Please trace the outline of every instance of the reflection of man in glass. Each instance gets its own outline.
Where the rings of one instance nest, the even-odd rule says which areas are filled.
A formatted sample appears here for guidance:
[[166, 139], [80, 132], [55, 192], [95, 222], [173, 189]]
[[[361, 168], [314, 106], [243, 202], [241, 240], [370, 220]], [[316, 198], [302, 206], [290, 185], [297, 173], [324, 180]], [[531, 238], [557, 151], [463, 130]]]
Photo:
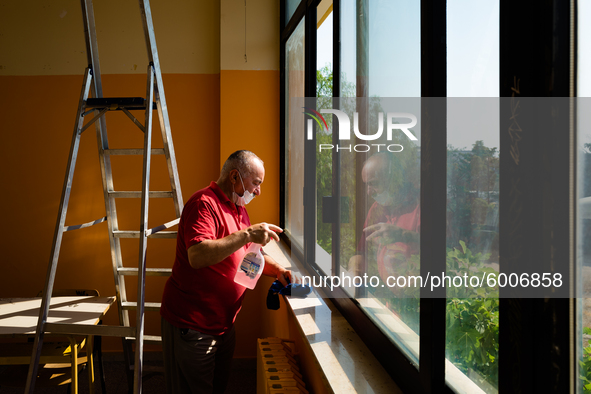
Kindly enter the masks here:
[[410, 261], [411, 256], [419, 253], [420, 212], [418, 182], [418, 161], [413, 159], [413, 153], [378, 153], [367, 160], [362, 170], [362, 178], [366, 186], [368, 194], [374, 201], [368, 211], [363, 231], [363, 235], [359, 241], [357, 255], [352, 257], [349, 267], [361, 268], [364, 261], [368, 264], [367, 271], [372, 272], [371, 264], [375, 264], [381, 278], [385, 282], [389, 276], [395, 276], [411, 274], [418, 274], [418, 267], [412, 267]]

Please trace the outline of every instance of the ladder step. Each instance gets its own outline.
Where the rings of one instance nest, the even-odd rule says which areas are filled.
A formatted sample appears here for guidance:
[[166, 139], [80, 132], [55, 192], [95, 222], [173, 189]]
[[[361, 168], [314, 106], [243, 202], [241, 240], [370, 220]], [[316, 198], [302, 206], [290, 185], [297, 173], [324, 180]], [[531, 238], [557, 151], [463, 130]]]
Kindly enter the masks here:
[[[161, 303], [151, 302], [144, 302], [144, 311], [159, 311], [160, 309]], [[125, 310], [136, 310], [137, 308], [137, 302], [132, 302], [126, 301], [128, 302], [121, 302], [122, 309]]]
[[[170, 276], [172, 272], [172, 268], [146, 268], [146, 276]], [[138, 268], [133, 268], [124, 267], [116, 269], [121, 275], [136, 276], [138, 272]]]
[[[86, 108], [104, 108], [111, 107], [112, 110], [119, 110], [123, 108], [130, 110], [138, 110], [145, 109], [146, 105], [146, 99], [142, 97], [116, 97], [114, 98], [88, 98], [86, 101]], [[156, 103], [152, 103], [152, 108], [157, 109]]]
[[149, 335], [144, 335], [144, 343], [147, 343], [158, 344], [162, 343], [162, 339], [161, 336]]
[[[140, 235], [140, 231], [113, 231], [113, 236], [116, 238], [139, 238]], [[150, 235], [149, 234], [148, 238], [177, 238], [177, 231], [161, 231]]]
[[[109, 191], [108, 194], [115, 198], [141, 198], [142, 191]], [[172, 191], [149, 191], [149, 198], [172, 198], [173, 196]]]
[[[127, 149], [106, 149], [104, 150], [105, 154], [114, 155], [143, 155], [144, 153], [144, 149], [142, 148], [129, 148]], [[151, 154], [154, 155], [164, 155], [165, 153], [164, 149], [162, 148], [155, 148], [151, 149]]]
[[[162, 343], [162, 339], [161, 336], [148, 335], [144, 335], [144, 343], [156, 344], [160, 344]], [[129, 341], [135, 341], [135, 337], [126, 337], [125, 339]]]

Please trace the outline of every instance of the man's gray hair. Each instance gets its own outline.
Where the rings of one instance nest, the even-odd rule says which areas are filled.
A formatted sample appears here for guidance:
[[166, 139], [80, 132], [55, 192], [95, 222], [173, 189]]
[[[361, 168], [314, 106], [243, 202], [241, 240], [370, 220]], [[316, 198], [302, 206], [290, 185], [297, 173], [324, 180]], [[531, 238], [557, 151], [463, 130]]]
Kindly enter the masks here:
[[252, 165], [252, 160], [256, 159], [260, 161], [260, 163], [264, 165], [263, 161], [255, 154], [253, 152], [246, 150], [238, 150], [230, 155], [223, 165], [221, 172], [221, 177], [224, 178], [228, 176], [231, 170], [238, 169], [240, 173], [243, 177], [247, 177], [251, 175], [253, 170]]

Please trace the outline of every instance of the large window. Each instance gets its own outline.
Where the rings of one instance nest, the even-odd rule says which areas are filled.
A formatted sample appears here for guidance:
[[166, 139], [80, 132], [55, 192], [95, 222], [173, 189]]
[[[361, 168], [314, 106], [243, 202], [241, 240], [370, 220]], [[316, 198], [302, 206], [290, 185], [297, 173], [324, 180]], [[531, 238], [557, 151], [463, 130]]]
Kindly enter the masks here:
[[[331, 286], [320, 285], [405, 392], [456, 392], [485, 393], [571, 389], [585, 379], [590, 386], [591, 370], [591, 347], [587, 342], [591, 334], [584, 307], [579, 308], [581, 324], [578, 339], [581, 367], [573, 351], [574, 282], [585, 277], [588, 242], [587, 203], [591, 137], [583, 132], [590, 123], [580, 100], [576, 112], [568, 101], [536, 101], [529, 98], [567, 97], [573, 94], [574, 62], [573, 7], [547, 3], [537, 8], [523, 1], [499, 1], [308, 0], [300, 2], [285, 2], [283, 11], [290, 11], [282, 32], [282, 60], [284, 200], [282, 218], [288, 240], [299, 249], [308, 270], [320, 280], [331, 277]], [[441, 285], [433, 291], [431, 275], [482, 279], [546, 273], [564, 275], [567, 286], [540, 297], [513, 289], [526, 286], [471, 286]], [[588, 68], [585, 47], [584, 4], [578, 5], [578, 71]], [[581, 277], [574, 277], [575, 246], [579, 247]], [[578, 95], [588, 95], [584, 78], [578, 78]], [[574, 113], [577, 112], [578, 147], [574, 150]], [[424, 281], [428, 286], [412, 286], [410, 277]], [[532, 14], [525, 22], [519, 16]], [[356, 278], [366, 278], [360, 286]]]
[[[336, 115], [327, 115], [328, 127], [316, 132], [317, 194], [317, 233], [316, 262], [323, 275], [337, 275], [348, 280], [341, 290], [359, 304], [367, 317], [418, 366], [419, 359], [419, 302], [417, 289], [388, 287], [387, 277], [394, 275], [418, 274], [420, 235], [420, 130], [418, 125], [410, 130], [417, 140], [411, 140], [399, 130], [390, 134], [386, 131], [388, 122], [400, 123], [409, 120], [404, 118], [386, 119], [390, 114], [398, 112], [419, 114], [420, 108], [420, 53], [419, 49], [420, 11], [418, 3], [398, 1], [363, 1], [347, 0], [340, 2], [338, 16], [331, 12], [317, 30], [317, 110], [338, 109], [349, 119], [351, 139], [341, 139], [337, 127], [344, 127]], [[337, 34], [341, 37], [339, 50], [331, 63], [334, 21], [338, 17]], [[355, 286], [355, 279], [367, 276], [371, 281], [368, 286]], [[387, 23], [394, 15], [409, 15], [397, 24]], [[392, 37], [400, 37], [395, 47], [390, 48]], [[399, 238], [404, 230], [405, 240]], [[324, 1], [319, 3], [318, 10], [324, 5]]]

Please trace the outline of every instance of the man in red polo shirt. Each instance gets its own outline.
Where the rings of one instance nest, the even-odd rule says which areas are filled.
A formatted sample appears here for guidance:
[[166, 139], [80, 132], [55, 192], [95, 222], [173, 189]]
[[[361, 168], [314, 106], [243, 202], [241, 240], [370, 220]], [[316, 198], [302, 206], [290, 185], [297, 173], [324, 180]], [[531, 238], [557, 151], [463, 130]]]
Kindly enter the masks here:
[[[246, 249], [252, 242], [265, 245], [272, 239], [279, 240], [277, 233], [282, 231], [278, 226], [265, 223], [251, 225], [248, 214], [244, 206], [260, 193], [265, 173], [262, 160], [250, 151], [241, 150], [233, 153], [224, 163], [219, 179], [207, 187], [196, 192], [185, 204], [178, 228], [176, 255], [171, 277], [166, 281], [161, 308], [164, 363], [168, 394], [191, 393], [223, 393], [226, 386], [235, 344], [234, 321], [241, 307], [246, 288], [234, 282], [234, 277]], [[291, 280], [291, 272], [278, 265], [269, 255], [264, 255], [265, 261], [263, 274], [277, 278], [285, 285]]]

